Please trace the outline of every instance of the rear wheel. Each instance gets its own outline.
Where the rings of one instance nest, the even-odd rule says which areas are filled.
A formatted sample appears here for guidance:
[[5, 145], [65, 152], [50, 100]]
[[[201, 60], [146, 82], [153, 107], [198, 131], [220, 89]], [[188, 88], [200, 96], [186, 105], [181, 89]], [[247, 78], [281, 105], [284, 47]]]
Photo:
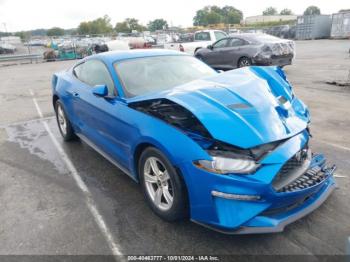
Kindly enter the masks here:
[[157, 149], [153, 147], [148, 147], [142, 153], [139, 160], [138, 171], [141, 184], [146, 200], [153, 211], [159, 216], [165, 220], [170, 221], [175, 221], [187, 217], [188, 209], [187, 193], [185, 185], [182, 179], [178, 174], [168, 159]]
[[252, 65], [251, 59], [250, 59], [247, 57], [243, 57], [239, 59], [238, 63], [237, 67], [238, 65], [238, 68], [244, 67]]
[[194, 54], [196, 54], [199, 49], [200, 51], [201, 47], [199, 47], [195, 49]]
[[75, 134], [71, 124], [67, 117], [62, 104], [60, 101], [61, 100], [57, 100], [55, 104], [56, 119], [58, 124], [59, 130], [64, 140], [67, 141], [73, 140], [77, 138], [77, 137]]

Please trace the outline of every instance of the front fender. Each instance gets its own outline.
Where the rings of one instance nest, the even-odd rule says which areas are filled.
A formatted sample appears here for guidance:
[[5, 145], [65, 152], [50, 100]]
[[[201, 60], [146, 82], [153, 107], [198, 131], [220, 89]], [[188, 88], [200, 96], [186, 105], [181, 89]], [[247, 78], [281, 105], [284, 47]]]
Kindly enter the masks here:
[[165, 122], [152, 116], [146, 114], [130, 108], [132, 114], [131, 119], [135, 119], [135, 123], [136, 128], [139, 132], [137, 136], [130, 134], [130, 137], [138, 138], [133, 139], [130, 154], [131, 158], [130, 159], [129, 168], [137, 179], [137, 171], [134, 163], [136, 163], [135, 154], [139, 145], [144, 144], [150, 144], [162, 151], [169, 160], [174, 166], [178, 166], [184, 162], [191, 162], [197, 159], [206, 159], [210, 160], [210, 156], [201, 148], [199, 144], [187, 136], [184, 132], [177, 128], [172, 126]]

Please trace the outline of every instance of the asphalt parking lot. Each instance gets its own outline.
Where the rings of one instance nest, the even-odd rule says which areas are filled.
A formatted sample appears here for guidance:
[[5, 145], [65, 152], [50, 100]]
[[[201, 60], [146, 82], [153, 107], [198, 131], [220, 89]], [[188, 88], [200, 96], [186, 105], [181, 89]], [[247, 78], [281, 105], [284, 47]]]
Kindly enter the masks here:
[[[163, 221], [151, 212], [144, 200], [139, 186], [83, 142], [64, 143], [58, 133], [51, 101], [50, 81], [52, 73], [69, 67], [74, 61], [43, 63], [0, 67], [0, 219], [0, 254], [37, 254], [41, 255], [110, 254], [116, 251], [126, 255], [204, 254], [209, 255], [250, 254], [291, 254], [322, 255], [345, 254], [346, 240], [350, 235], [350, 138], [350, 87], [328, 85], [324, 81], [346, 79], [350, 73], [349, 40], [296, 41], [297, 56], [293, 65], [285, 68], [287, 75], [297, 94], [310, 108], [312, 119], [313, 151], [323, 152], [329, 160], [338, 166], [337, 177], [338, 187], [324, 205], [308, 216], [288, 226], [283, 233], [264, 235], [231, 236], [211, 231], [188, 221], [171, 224]], [[89, 190], [85, 194], [73, 176], [78, 175]], [[54, 143], [47, 128], [51, 131], [58, 144]], [[97, 217], [92, 207], [97, 209]]]

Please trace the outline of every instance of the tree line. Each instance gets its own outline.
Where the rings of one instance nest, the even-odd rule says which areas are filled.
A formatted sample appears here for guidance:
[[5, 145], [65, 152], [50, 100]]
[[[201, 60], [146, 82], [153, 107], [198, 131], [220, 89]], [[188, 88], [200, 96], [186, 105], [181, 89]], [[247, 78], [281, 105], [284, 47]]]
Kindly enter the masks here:
[[[266, 16], [271, 15], [293, 15], [293, 12], [289, 9], [286, 8], [281, 10], [279, 13], [276, 8], [271, 6], [271, 7], [266, 8], [262, 13], [262, 15]], [[306, 15], [317, 15], [321, 14], [321, 13], [320, 9], [316, 6], [310, 6], [306, 8], [303, 14]], [[341, 12], [342, 10], [338, 11]]]
[[114, 27], [111, 23], [111, 18], [106, 15], [104, 17], [96, 19], [91, 21], [85, 22], [81, 22], [77, 28], [77, 32], [79, 35], [98, 34], [103, 34], [116, 32], [121, 33], [130, 33], [134, 31], [144, 31], [148, 30], [154, 32], [152, 31], [167, 29], [168, 25], [167, 21], [161, 18], [150, 21], [147, 26], [142, 25], [137, 19], [133, 18], [126, 18], [124, 21], [116, 23]]
[[[167, 29], [168, 25], [167, 21], [161, 18], [150, 21], [146, 26], [142, 25], [136, 18], [128, 18], [121, 22], [119, 22], [113, 27], [111, 23], [111, 19], [107, 16], [86, 22], [81, 22], [76, 32], [81, 35], [92, 34], [100, 34], [116, 32], [121, 33], [130, 33], [134, 30], [138, 32], [148, 30], [152, 32], [158, 30]], [[240, 10], [232, 6], [225, 6], [221, 8], [215, 5], [210, 6], [206, 6], [201, 9], [197, 10], [195, 15], [193, 18], [193, 26], [205, 26], [222, 23], [227, 24], [239, 24], [243, 18], [243, 12]], [[290, 9], [286, 8], [278, 12], [276, 8], [272, 7], [268, 7], [262, 13], [262, 15], [292, 15], [293, 13]], [[321, 14], [320, 9], [316, 6], [310, 6], [304, 11], [304, 15]], [[60, 33], [57, 30], [56, 33]]]
[[[52, 36], [73, 35], [77, 34], [82, 35], [107, 34], [112, 33], [132, 33], [134, 30], [139, 32], [148, 30], [152, 32], [159, 30], [169, 29], [168, 22], [164, 19], [160, 18], [152, 20], [146, 25], [141, 24], [138, 19], [132, 18], [127, 18], [123, 21], [117, 23], [113, 26], [111, 22], [111, 18], [107, 15], [94, 20], [81, 22], [77, 29], [63, 29], [58, 27], [54, 27], [50, 29], [41, 29], [17, 32], [14, 34], [24, 38], [29, 35], [43, 35]], [[193, 18], [193, 26], [207, 26], [221, 23], [228, 24], [239, 24], [243, 17], [243, 12], [240, 10], [232, 6], [225, 6], [221, 8], [215, 5], [210, 6], [206, 6], [201, 9], [197, 10], [195, 15]], [[283, 9], [279, 12], [276, 8], [271, 6], [266, 8], [262, 13], [262, 15], [292, 15], [293, 11], [287, 8]], [[321, 14], [320, 9], [316, 6], [309, 6], [304, 10], [304, 15], [316, 15]], [[348, 10], [341, 10], [338, 12], [343, 12]], [[9, 35], [4, 33], [3, 33], [3, 35]]]

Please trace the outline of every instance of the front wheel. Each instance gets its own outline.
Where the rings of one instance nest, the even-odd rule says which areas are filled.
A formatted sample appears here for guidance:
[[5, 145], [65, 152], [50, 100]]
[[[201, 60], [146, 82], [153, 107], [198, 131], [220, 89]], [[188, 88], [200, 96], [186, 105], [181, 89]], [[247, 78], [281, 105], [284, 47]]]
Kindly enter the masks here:
[[202, 55], [195, 55], [196, 58], [204, 62], [203, 59]]
[[141, 184], [146, 200], [153, 211], [159, 216], [165, 220], [170, 221], [175, 221], [187, 217], [188, 209], [187, 193], [185, 185], [182, 179], [178, 174], [168, 159], [157, 149], [153, 147], [149, 147], [143, 151], [139, 160], [138, 170]]
[[247, 57], [243, 57], [239, 59], [238, 64], [238, 68], [244, 67], [252, 65], [251, 59], [250, 59]]

